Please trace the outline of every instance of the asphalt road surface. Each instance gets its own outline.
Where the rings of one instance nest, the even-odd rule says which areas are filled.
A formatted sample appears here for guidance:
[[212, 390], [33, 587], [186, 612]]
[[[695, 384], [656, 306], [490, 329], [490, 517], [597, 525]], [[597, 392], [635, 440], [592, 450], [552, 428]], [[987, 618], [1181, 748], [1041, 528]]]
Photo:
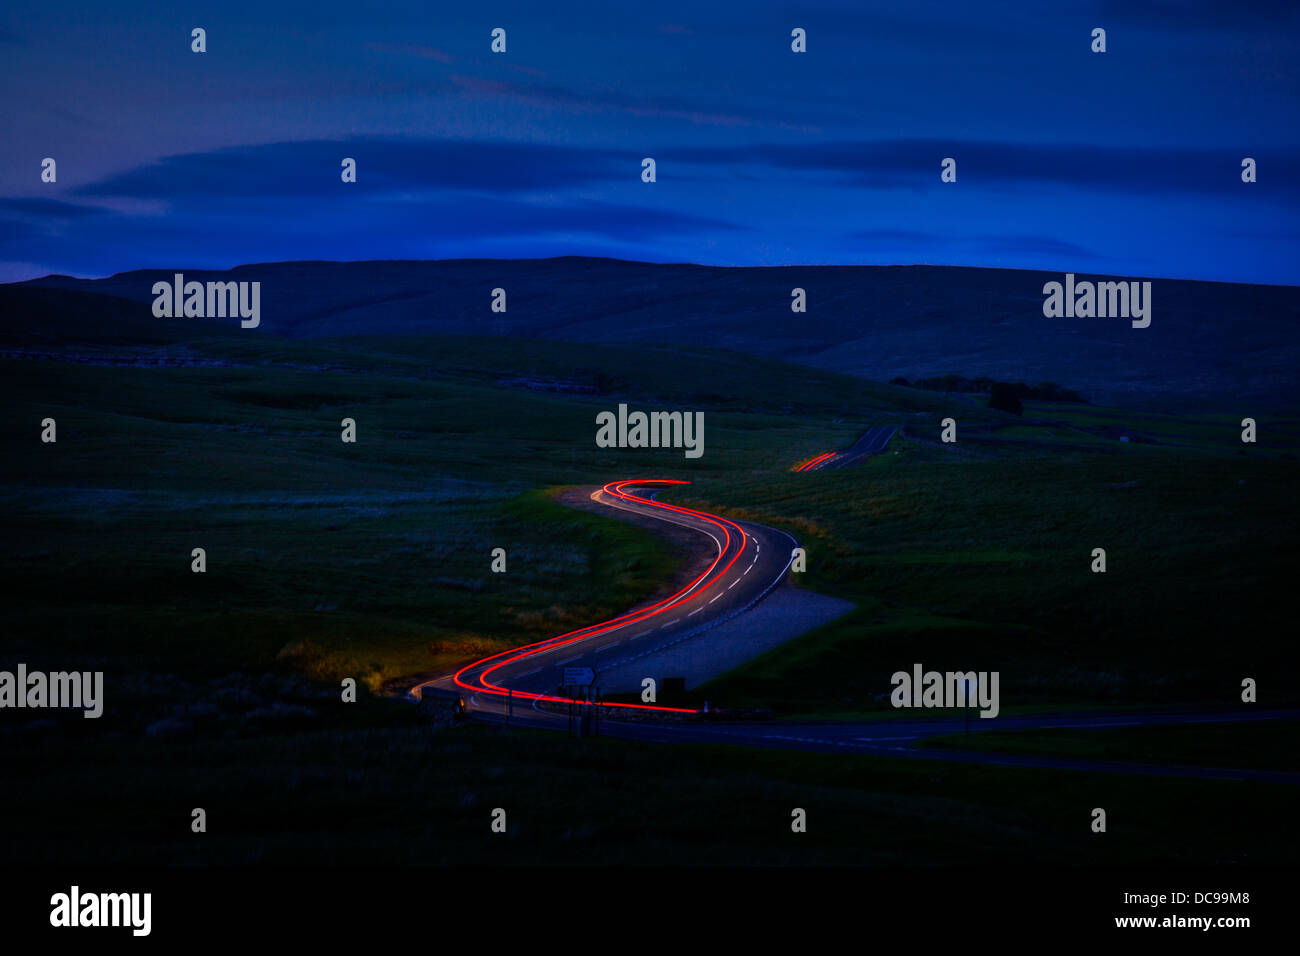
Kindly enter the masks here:
[[[512, 726], [564, 731], [573, 728], [570, 714], [590, 709], [574, 699], [582, 694], [561, 687], [565, 667], [589, 667], [599, 676], [602, 670], [698, 636], [717, 624], [743, 614], [785, 579], [797, 541], [782, 531], [659, 502], [653, 498], [662, 487], [683, 482], [653, 480], [612, 482], [592, 494], [592, 500], [616, 510], [641, 514], [689, 528], [711, 539], [716, 556], [704, 572], [673, 594], [605, 622], [486, 658], [456, 672], [421, 682], [409, 690], [416, 700], [427, 686], [459, 693], [475, 719], [511, 722]], [[995, 730], [1086, 729], [1300, 719], [1300, 710], [1225, 708], [1217, 711], [1157, 710], [1131, 712], [1053, 713], [982, 718], [913, 719], [902, 717], [852, 722], [797, 723], [762, 720], [724, 720], [690, 709], [647, 704], [605, 703], [599, 710], [601, 735], [659, 743], [705, 743], [1016, 766], [1300, 784], [1300, 773], [1292, 772], [1153, 764], [916, 746], [921, 739], [946, 734]], [[883, 447], [894, 429], [870, 431], [855, 447]]]
[[897, 430], [897, 426], [876, 426], [868, 429], [848, 450], [824, 454], [813, 459], [796, 470], [801, 471], [815, 471], [847, 467], [859, 464], [867, 458], [882, 453]]
[[[671, 596], [604, 622], [478, 661], [450, 677], [418, 684], [411, 693], [426, 685], [472, 693], [471, 707], [478, 713], [528, 708], [535, 703], [564, 704], [572, 697], [561, 690], [564, 668], [591, 668], [596, 674], [693, 637], [749, 608], [785, 579], [796, 543], [788, 533], [747, 522], [739, 522], [657, 501], [651, 496], [664, 486], [685, 483], [674, 481], [616, 481], [593, 493], [591, 499], [614, 510], [642, 514], [694, 530], [710, 539], [717, 555], [703, 573]], [[693, 715], [692, 710], [639, 704], [608, 704], [607, 708]]]

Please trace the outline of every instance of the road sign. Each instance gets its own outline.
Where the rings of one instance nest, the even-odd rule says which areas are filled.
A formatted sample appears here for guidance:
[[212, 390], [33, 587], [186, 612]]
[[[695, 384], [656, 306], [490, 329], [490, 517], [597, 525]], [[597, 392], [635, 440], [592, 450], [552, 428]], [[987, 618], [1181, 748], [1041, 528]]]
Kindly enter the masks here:
[[563, 681], [564, 686], [582, 686], [589, 685], [593, 682], [595, 675], [594, 671], [590, 668], [584, 667], [565, 667]]

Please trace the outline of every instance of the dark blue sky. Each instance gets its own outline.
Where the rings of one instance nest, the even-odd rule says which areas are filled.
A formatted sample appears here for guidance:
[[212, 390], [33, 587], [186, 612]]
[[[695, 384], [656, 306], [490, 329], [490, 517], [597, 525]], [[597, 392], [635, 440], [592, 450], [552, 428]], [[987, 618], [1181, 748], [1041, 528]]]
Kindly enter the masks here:
[[[57, 272], [95, 276], [140, 267], [217, 268], [265, 260], [547, 256], [573, 254], [731, 265], [806, 263], [933, 263], [1300, 284], [1300, 20], [1292, 3], [1111, 0], [1088, 2], [691, 2], [211, 2], [50, 3], [9, 0], [0, 16], [4, 114], [0, 122], [0, 282]], [[958, 159], [958, 183], [941, 184], [938, 165], [946, 155]], [[1239, 164], [1246, 155], [1259, 161], [1259, 183], [1242, 184]], [[358, 159], [358, 183], [339, 181], [343, 156]], [[208, 53], [190, 53], [190, 29], [207, 29]], [[1107, 29], [1108, 53], [1089, 52], [1092, 28]], [[490, 30], [507, 29], [508, 52], [490, 53]], [[789, 50], [794, 26], [808, 30], [808, 53]], [[658, 160], [658, 183], [639, 180], [644, 156]], [[58, 160], [58, 183], [39, 181], [45, 156]]]

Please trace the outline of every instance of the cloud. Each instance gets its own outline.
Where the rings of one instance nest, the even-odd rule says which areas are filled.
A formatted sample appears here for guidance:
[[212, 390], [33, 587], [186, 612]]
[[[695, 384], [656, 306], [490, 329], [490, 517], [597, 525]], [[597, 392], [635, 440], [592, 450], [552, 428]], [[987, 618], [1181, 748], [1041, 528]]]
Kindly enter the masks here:
[[801, 131], [814, 130], [805, 124], [795, 124], [774, 120], [771, 103], [752, 108], [740, 106], [734, 99], [725, 110], [708, 106], [708, 96], [636, 96], [612, 90], [591, 88], [577, 89], [556, 84], [528, 83], [466, 75], [457, 73], [448, 79], [460, 93], [579, 114], [614, 112], [633, 117], [687, 121], [692, 124], [722, 127], [768, 127]]
[[869, 229], [852, 232], [846, 235], [848, 239], [867, 242], [908, 243], [927, 244], [934, 243], [944, 238], [935, 233], [914, 230], [898, 229]]
[[47, 204], [49, 217], [43, 222], [26, 221], [0, 231], [0, 260], [58, 263], [54, 270], [101, 274], [146, 267], [225, 268], [239, 263], [309, 259], [416, 259], [458, 256], [489, 245], [509, 255], [570, 254], [603, 255], [613, 246], [653, 256], [656, 245], [706, 235], [738, 234], [747, 228], [729, 221], [667, 209], [576, 198], [540, 202], [513, 197], [469, 196], [434, 192], [404, 199], [381, 195], [328, 205], [300, 197], [243, 196], [224, 200], [215, 210], [208, 202], [187, 198], [174, 202], [168, 215], [144, 217], [106, 210], [68, 228], [74, 214], [65, 203]]
[[104, 210], [99, 207], [44, 198], [0, 198], [0, 218], [36, 218], [46, 220], [61, 220], [65, 221], [103, 214]]
[[98, 207], [44, 198], [1, 198], [0, 203], [0, 249], [8, 249], [15, 257], [23, 255], [23, 249], [38, 241], [59, 236], [78, 223], [105, 214], [105, 210]]
[[988, 237], [975, 241], [982, 248], [992, 253], [1043, 256], [1067, 256], [1079, 259], [1097, 259], [1096, 254], [1075, 243], [1052, 237], [1036, 235], [1006, 235]]
[[1164, 32], [1194, 32], [1205, 31], [1254, 32], [1269, 31], [1295, 24], [1300, 18], [1300, 6], [1280, 0], [1234, 0], [1230, 4], [1219, 0], [1144, 0], [1140, 4], [1128, 0], [1102, 0], [1097, 5], [1097, 15], [1119, 22], [1133, 22], [1156, 28]]
[[[1002, 191], [1066, 187], [1137, 197], [1198, 194], [1251, 201], [1300, 196], [1300, 178], [1287, 173], [1300, 168], [1300, 150], [1235, 147], [1192, 149], [903, 139], [710, 147], [665, 147], [654, 152], [662, 168], [673, 162], [678, 178], [700, 180], [699, 169], [710, 169], [710, 177], [743, 178], [759, 167], [790, 173], [787, 179], [814, 176], [840, 188], [913, 190], [994, 188]], [[340, 164], [344, 156], [358, 160], [358, 183], [347, 194], [371, 195], [391, 191], [407, 194], [436, 190], [503, 195], [576, 191], [637, 179], [642, 152], [524, 143], [359, 138], [346, 140], [277, 143], [174, 156], [76, 190], [78, 197], [159, 200], [250, 197], [315, 197], [327, 202], [341, 199]], [[1268, 172], [1245, 193], [1240, 178], [1240, 159], [1249, 154]], [[958, 185], [940, 183], [940, 159], [957, 159]]]
[[431, 189], [479, 191], [490, 194], [510, 194], [564, 187], [575, 189], [638, 176], [640, 154], [544, 145], [459, 141], [364, 139], [277, 143], [174, 156], [85, 187], [78, 194], [93, 197], [131, 197], [139, 199], [228, 198], [243, 196], [341, 198], [341, 161], [345, 156], [358, 160], [358, 182], [347, 189], [363, 194], [392, 189], [409, 192]]
[[666, 157], [707, 166], [761, 165], [790, 171], [833, 175], [841, 185], [875, 188], [951, 188], [939, 182], [940, 160], [951, 157], [957, 160], [958, 183], [964, 186], [992, 185], [1007, 188], [1047, 185], [1061, 185], [1143, 196], [1192, 193], [1241, 196], [1240, 161], [1247, 154], [1279, 171], [1270, 191], [1296, 195], [1300, 178], [1283, 173], [1300, 168], [1300, 149], [1258, 149], [1229, 145], [1218, 149], [1108, 146], [924, 139], [891, 140], [829, 142], [809, 145], [764, 144], [736, 147], [694, 147], [662, 152]]
[[1001, 235], [957, 235], [928, 231], [879, 228], [855, 231], [845, 235], [846, 239], [869, 246], [881, 245], [896, 249], [901, 247], [942, 250], [946, 253], [959, 252], [990, 253], [1000, 256], [1009, 254], [1036, 260], [1040, 257], [1066, 256], [1076, 259], [1097, 259], [1095, 254], [1079, 244], [1050, 236], [1025, 234]]
[[366, 44], [366, 50], [391, 55], [408, 56], [448, 64], [452, 63], [454, 59], [450, 54], [436, 48], [421, 44], [405, 43], [370, 42]]

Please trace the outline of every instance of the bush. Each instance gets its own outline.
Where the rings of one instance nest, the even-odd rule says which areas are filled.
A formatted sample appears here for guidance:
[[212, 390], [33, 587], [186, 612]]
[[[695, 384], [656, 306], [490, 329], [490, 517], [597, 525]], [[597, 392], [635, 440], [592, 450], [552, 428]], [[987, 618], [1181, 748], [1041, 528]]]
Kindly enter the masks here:
[[1018, 415], [1023, 415], [1023, 408], [1015, 386], [999, 382], [992, 385], [990, 392], [988, 407]]

